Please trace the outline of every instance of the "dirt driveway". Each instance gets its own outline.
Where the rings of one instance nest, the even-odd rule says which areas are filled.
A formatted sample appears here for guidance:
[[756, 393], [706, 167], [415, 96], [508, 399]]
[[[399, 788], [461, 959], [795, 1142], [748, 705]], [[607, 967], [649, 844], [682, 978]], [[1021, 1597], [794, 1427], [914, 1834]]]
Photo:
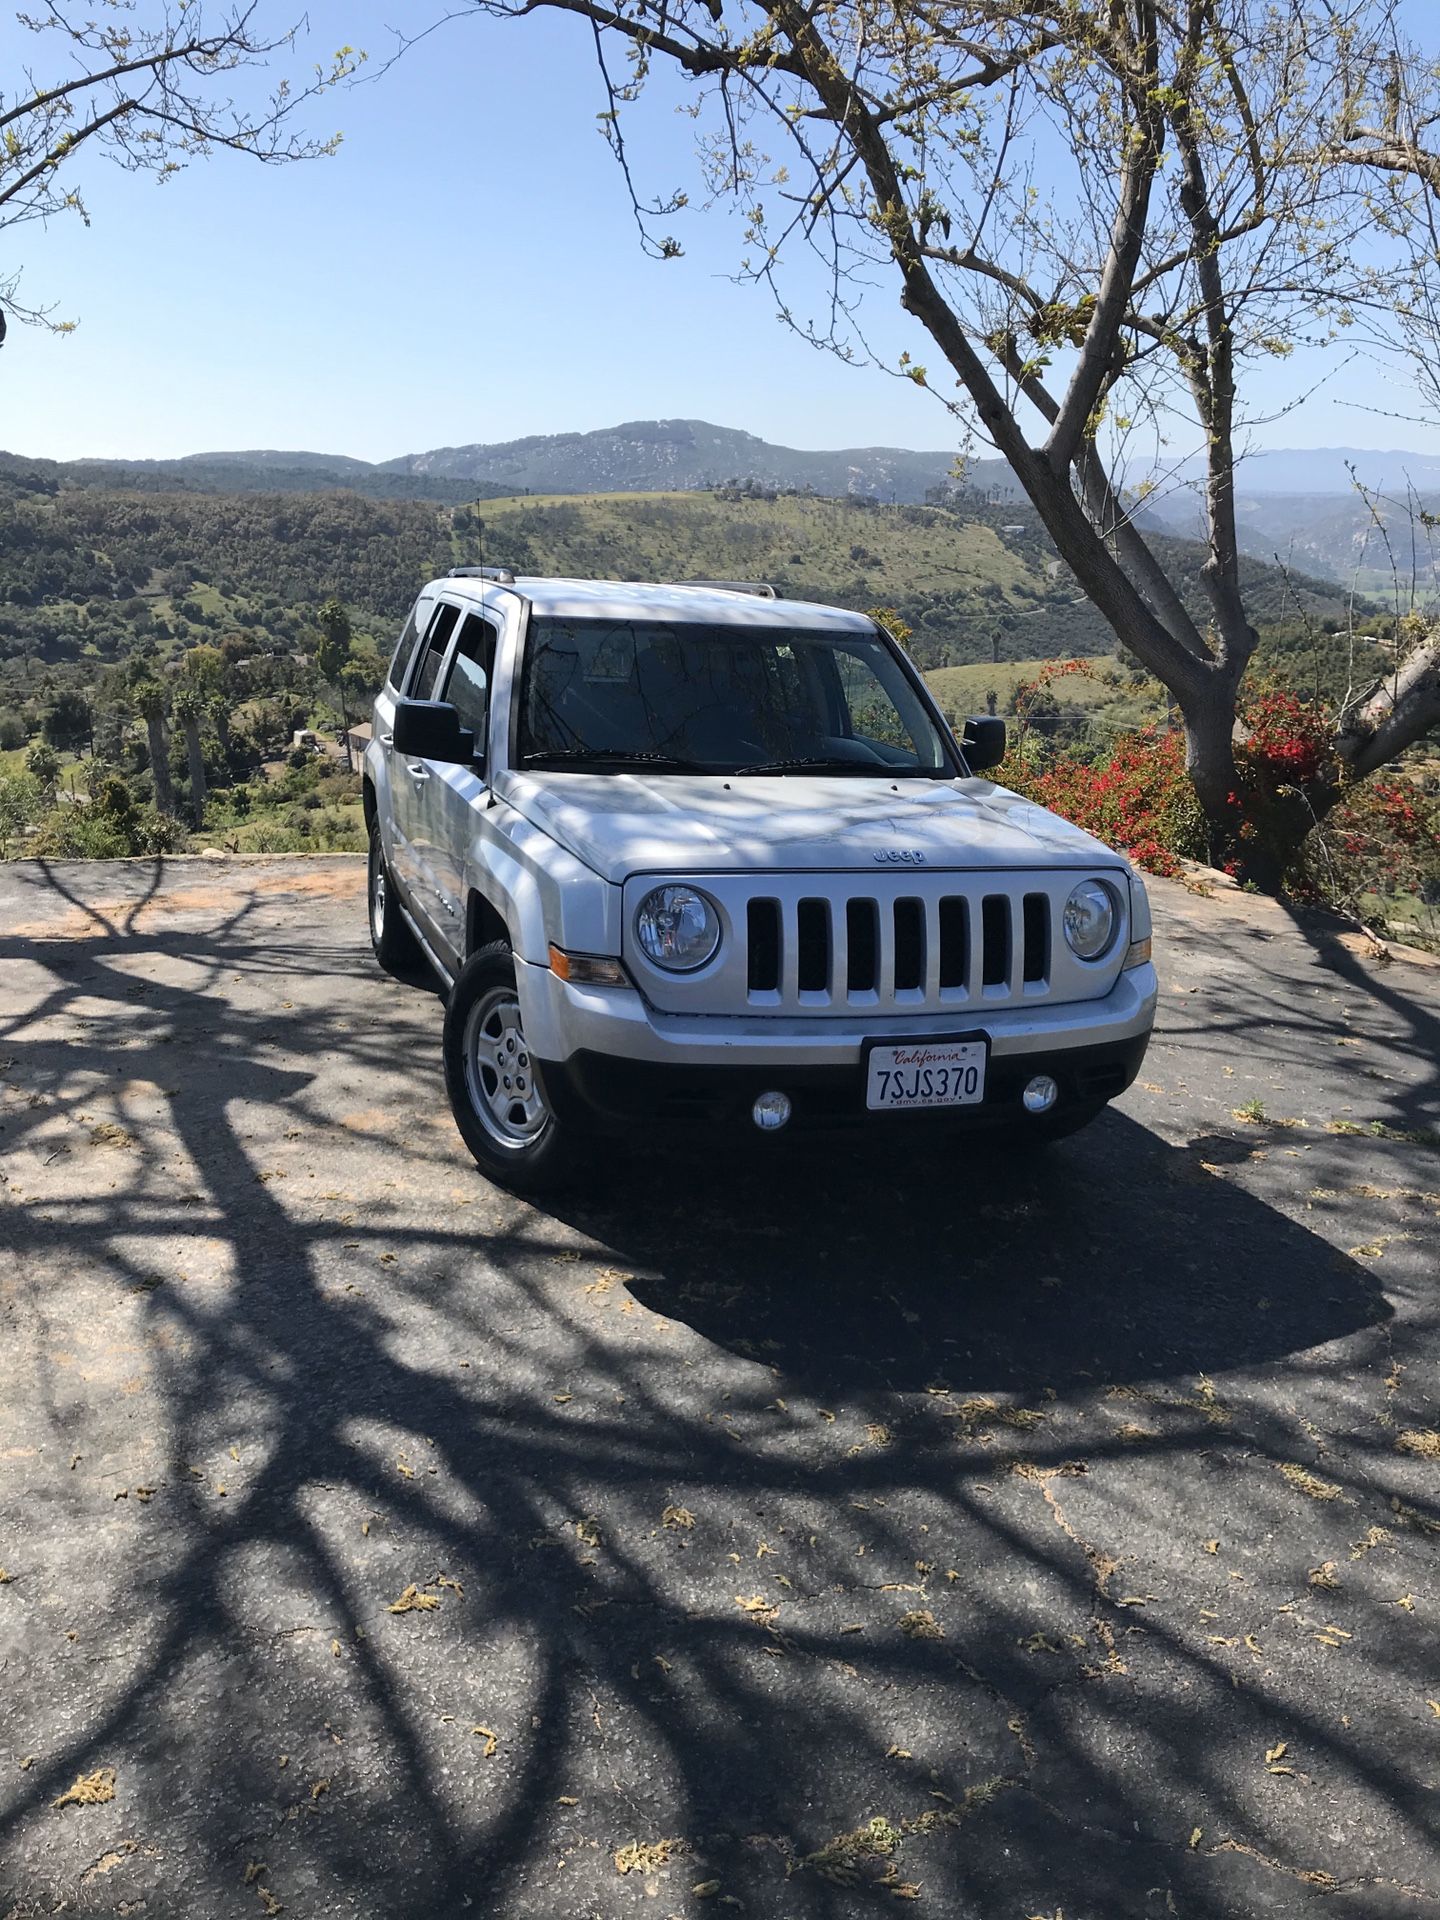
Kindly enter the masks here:
[[1440, 1910], [1440, 1153], [1440, 973], [1370, 964], [1269, 904], [1158, 888], [1163, 1024], [1140, 1085], [1090, 1133], [1041, 1160], [808, 1156], [767, 1166], [650, 1161], [584, 1204], [532, 1211], [478, 1180], [443, 1106], [435, 996], [380, 977], [364, 941], [361, 863], [324, 859], [0, 868], [0, 1915], [580, 1917], [935, 1915], [950, 1920], [1134, 1920], [1304, 1914], [1371, 1920]]

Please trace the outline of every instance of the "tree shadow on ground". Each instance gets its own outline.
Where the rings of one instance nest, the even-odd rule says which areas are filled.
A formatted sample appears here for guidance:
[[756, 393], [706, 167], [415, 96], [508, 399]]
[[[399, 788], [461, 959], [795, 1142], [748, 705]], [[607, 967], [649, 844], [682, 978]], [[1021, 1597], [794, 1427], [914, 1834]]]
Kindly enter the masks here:
[[[592, 1915], [689, 1910], [694, 1897], [810, 1920], [884, 1911], [913, 1894], [946, 1916], [1292, 1913], [1323, 1892], [1331, 1915], [1409, 1911], [1435, 1880], [1423, 1760], [1355, 1706], [1423, 1667], [1425, 1622], [1394, 1610], [1391, 1586], [1426, 1581], [1432, 1517], [1367, 1433], [1400, 1333], [1370, 1272], [1225, 1177], [1227, 1141], [1172, 1148], [1118, 1114], [1044, 1161], [874, 1162], [830, 1152], [772, 1166], [645, 1163], [594, 1198], [541, 1214], [486, 1193], [442, 1124], [433, 1003], [366, 974], [360, 904], [263, 898], [232, 876], [224, 919], [104, 918], [85, 941], [0, 938], [0, 968], [23, 962], [0, 1010], [5, 1080], [4, 1309], [17, 1430], [46, 1436], [4, 1490], [7, 1730], [18, 1763], [0, 1797], [0, 1887], [16, 1908], [205, 1913]], [[115, 1767], [115, 1801], [60, 1813], [51, 1804], [81, 1772]], [[356, 1146], [339, 1117], [360, 1100], [397, 1124]], [[1339, 1355], [1356, 1402], [1335, 1402]], [[1328, 1563], [1346, 1590], [1307, 1584]], [[53, 877], [84, 906], [84, 878]]]

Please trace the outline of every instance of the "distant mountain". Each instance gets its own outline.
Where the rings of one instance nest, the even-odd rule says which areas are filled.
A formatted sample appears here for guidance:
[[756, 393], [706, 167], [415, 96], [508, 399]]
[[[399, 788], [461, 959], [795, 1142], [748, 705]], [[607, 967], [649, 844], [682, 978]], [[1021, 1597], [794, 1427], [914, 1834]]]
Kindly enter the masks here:
[[[1373, 450], [1336, 447], [1298, 450], [1280, 449], [1248, 453], [1237, 463], [1237, 493], [1244, 495], [1346, 495], [1353, 492], [1356, 477], [1364, 487], [1401, 495], [1409, 485], [1420, 491], [1440, 489], [1440, 455], [1401, 450]], [[1174, 479], [1193, 485], [1204, 477], [1199, 459], [1182, 464]]]
[[[577, 493], [694, 490], [750, 483], [777, 490], [808, 490], [824, 496], [867, 495], [886, 501], [921, 503], [928, 489], [943, 486], [953, 477], [956, 455], [951, 451], [917, 452], [888, 446], [807, 452], [770, 443], [750, 433], [695, 420], [635, 421], [592, 432], [530, 437], [496, 445], [479, 444], [437, 449], [384, 463], [387, 471], [461, 478], [509, 493]], [[976, 462], [968, 477], [975, 486], [997, 485], [1018, 499], [1018, 491], [1004, 462]]]
[[[304, 450], [221, 450], [162, 460], [89, 460], [61, 463], [0, 454], [0, 478], [50, 491], [73, 487], [151, 492], [254, 493], [349, 490], [368, 497], [454, 505], [509, 495], [699, 492], [729, 487], [914, 504], [955, 483], [954, 453], [886, 447], [802, 450], [771, 443], [753, 434], [695, 419], [631, 421], [596, 431], [436, 448], [379, 463]], [[1391, 561], [1352, 475], [1377, 496], [1398, 568], [1434, 574], [1427, 529], [1412, 529], [1404, 500], [1409, 486], [1432, 512], [1440, 498], [1440, 456], [1397, 450], [1334, 449], [1279, 449], [1245, 455], [1237, 473], [1241, 546], [1247, 554], [1270, 563], [1278, 554], [1288, 565], [1323, 578], [1376, 590]], [[1143, 523], [1192, 540], [1201, 533], [1198, 462], [1173, 471], [1141, 511]], [[973, 461], [965, 473], [970, 498], [1020, 508], [1022, 496], [1004, 461]]]
[[[1383, 591], [1395, 573], [1404, 585], [1413, 573], [1422, 596], [1431, 597], [1440, 585], [1440, 538], [1421, 516], [1440, 512], [1440, 492], [1419, 492], [1410, 499], [1400, 487], [1363, 495], [1359, 492], [1238, 493], [1236, 509], [1238, 539], [1243, 553], [1270, 564], [1275, 561], [1330, 582], [1354, 584], [1366, 592]], [[1146, 502], [1141, 521], [1188, 540], [1202, 537], [1203, 523], [1199, 499], [1193, 491], [1183, 490]]]
[[[889, 447], [807, 451], [775, 445], [747, 432], [692, 420], [636, 421], [592, 432], [530, 437], [506, 443], [446, 447], [408, 455], [376, 464], [341, 455], [268, 449], [206, 452], [164, 460], [85, 460], [63, 463], [0, 455], [0, 474], [16, 465], [52, 476], [58, 484], [211, 492], [351, 489], [375, 497], [430, 499], [453, 504], [506, 494], [686, 491], [737, 485], [780, 491], [807, 491], [828, 497], [867, 496], [886, 502], [921, 503], [929, 490], [954, 484], [956, 457], [952, 451], [919, 452]], [[1004, 461], [974, 461], [964, 477], [996, 501], [1021, 497]]]
[[347, 490], [375, 499], [412, 500], [460, 506], [499, 490], [444, 477], [388, 471], [348, 457], [308, 453], [255, 451], [182, 456], [170, 461], [88, 459], [60, 462], [0, 452], [0, 480], [32, 490], [57, 492], [72, 489], [170, 494], [310, 493]]

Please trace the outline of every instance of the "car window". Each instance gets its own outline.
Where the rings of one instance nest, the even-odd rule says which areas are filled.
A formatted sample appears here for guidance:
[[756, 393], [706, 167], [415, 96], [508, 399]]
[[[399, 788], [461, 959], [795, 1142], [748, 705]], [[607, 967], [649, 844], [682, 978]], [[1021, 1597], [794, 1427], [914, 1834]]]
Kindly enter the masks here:
[[387, 677], [389, 685], [397, 690], [403, 687], [421, 629], [417, 616], [425, 602], [418, 602], [407, 618], [393, 655]]
[[458, 606], [442, 602], [437, 609], [427, 632], [410, 691], [411, 699], [428, 700], [435, 698], [435, 688], [445, 653], [460, 612]]
[[484, 620], [474, 615], [467, 615], [462, 625], [454, 658], [441, 696], [456, 708], [463, 726], [472, 730], [483, 747], [489, 690], [492, 678], [496, 641], [496, 631]]

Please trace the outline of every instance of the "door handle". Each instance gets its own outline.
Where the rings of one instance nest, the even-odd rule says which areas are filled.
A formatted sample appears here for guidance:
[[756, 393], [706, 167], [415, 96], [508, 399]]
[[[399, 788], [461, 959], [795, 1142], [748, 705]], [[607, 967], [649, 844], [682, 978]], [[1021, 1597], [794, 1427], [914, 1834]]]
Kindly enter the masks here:
[[393, 746], [393, 731], [380, 734], [379, 738], [380, 744], [387, 748]]
[[423, 763], [408, 764], [406, 769], [408, 776], [418, 784], [426, 782], [431, 778], [430, 773]]

